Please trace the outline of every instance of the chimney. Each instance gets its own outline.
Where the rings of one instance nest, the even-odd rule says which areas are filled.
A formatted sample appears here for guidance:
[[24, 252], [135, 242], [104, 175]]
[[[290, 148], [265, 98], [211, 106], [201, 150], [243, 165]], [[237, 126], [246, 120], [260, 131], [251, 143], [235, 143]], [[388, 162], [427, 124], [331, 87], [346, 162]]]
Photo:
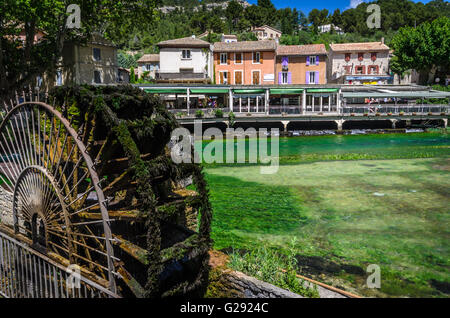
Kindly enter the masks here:
[[385, 40], [385, 39], [383, 36], [381, 39], [381, 44], [384, 44]]

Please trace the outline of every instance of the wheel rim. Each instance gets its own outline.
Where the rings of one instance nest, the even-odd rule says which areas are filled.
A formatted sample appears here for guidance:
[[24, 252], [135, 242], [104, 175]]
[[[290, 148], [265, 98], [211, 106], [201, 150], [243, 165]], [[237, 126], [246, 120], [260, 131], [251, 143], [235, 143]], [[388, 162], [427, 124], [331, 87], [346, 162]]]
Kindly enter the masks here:
[[[7, 164], [0, 165], [0, 178], [13, 195], [13, 214], [15, 231], [28, 237], [33, 243], [33, 247], [44, 252], [53, 252], [66, 259], [72, 264], [77, 264], [104, 280], [108, 281], [110, 291], [116, 292], [114, 258], [111, 242], [112, 238], [106, 200], [100, 186], [100, 182], [93, 161], [87, 153], [87, 149], [72, 126], [54, 107], [42, 102], [25, 102], [10, 108], [0, 124], [0, 151], [3, 155], [2, 161]], [[98, 213], [98, 220], [83, 223], [78, 217], [83, 213]]]

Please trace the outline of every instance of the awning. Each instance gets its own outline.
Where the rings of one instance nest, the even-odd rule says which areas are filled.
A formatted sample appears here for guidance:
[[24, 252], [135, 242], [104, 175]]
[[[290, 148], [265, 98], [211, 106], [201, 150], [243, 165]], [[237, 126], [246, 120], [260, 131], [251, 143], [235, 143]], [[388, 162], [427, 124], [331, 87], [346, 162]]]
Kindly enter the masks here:
[[400, 92], [402, 91], [392, 92], [376, 92], [370, 91], [372, 92], [343, 92], [343, 97], [346, 98], [405, 98], [417, 99], [422, 98], [446, 98], [450, 97], [450, 93], [446, 92], [434, 91], [408, 91]]
[[232, 91], [237, 94], [261, 94], [265, 93], [265, 90], [263, 89], [236, 89]]
[[187, 88], [145, 88], [144, 91], [148, 93], [155, 94], [187, 94]]
[[226, 94], [230, 91], [227, 89], [190, 89], [191, 93], [196, 94]]
[[284, 88], [282, 89], [270, 89], [270, 94], [277, 95], [295, 95], [302, 94], [304, 90], [304, 89], [285, 88]]
[[335, 88], [318, 88], [316, 89], [307, 89], [307, 93], [338, 93], [339, 91], [339, 89]]

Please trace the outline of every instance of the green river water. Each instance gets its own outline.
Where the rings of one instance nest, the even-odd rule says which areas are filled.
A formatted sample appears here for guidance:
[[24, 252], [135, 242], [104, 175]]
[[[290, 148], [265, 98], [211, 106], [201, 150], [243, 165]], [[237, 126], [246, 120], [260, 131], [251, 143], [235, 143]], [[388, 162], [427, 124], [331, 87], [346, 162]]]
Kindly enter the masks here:
[[[275, 175], [262, 175], [257, 164], [205, 164], [205, 172], [210, 188], [210, 197], [214, 212], [212, 235], [215, 248], [229, 251], [233, 249], [250, 250], [263, 246], [284, 253], [292, 252], [292, 241], [297, 256], [299, 273], [365, 296], [392, 297], [448, 297], [450, 282], [450, 135], [445, 130], [427, 133], [300, 137], [280, 138], [280, 167]], [[381, 266], [381, 289], [371, 289], [366, 286], [367, 268], [371, 263]]]

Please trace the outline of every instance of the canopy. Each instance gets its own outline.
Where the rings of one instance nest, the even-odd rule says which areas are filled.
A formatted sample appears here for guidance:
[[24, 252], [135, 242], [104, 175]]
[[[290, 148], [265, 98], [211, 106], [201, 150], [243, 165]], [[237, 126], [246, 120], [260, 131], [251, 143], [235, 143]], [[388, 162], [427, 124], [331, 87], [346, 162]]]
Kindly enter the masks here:
[[227, 89], [221, 89], [217, 88], [213, 89], [214, 88], [209, 89], [206, 88], [202, 89], [190, 89], [191, 93], [196, 94], [226, 94], [230, 91]]
[[270, 94], [277, 95], [295, 95], [302, 94], [304, 90], [304, 89], [287, 88], [283, 88], [281, 89], [270, 89]]
[[236, 89], [232, 91], [237, 94], [261, 94], [265, 93], [265, 90], [263, 89]]
[[145, 88], [144, 91], [148, 93], [157, 94], [187, 94], [187, 88]]
[[307, 92], [310, 93], [335, 93], [339, 92], [339, 89], [335, 88], [319, 88], [315, 89], [307, 89]]
[[392, 92], [379, 92], [370, 91], [366, 92], [362, 91], [363, 92], [343, 92], [343, 97], [346, 98], [405, 98], [409, 98], [413, 99], [422, 98], [445, 98], [450, 97], [450, 93], [446, 92], [436, 91], [408, 91], [398, 92], [400, 91]]

